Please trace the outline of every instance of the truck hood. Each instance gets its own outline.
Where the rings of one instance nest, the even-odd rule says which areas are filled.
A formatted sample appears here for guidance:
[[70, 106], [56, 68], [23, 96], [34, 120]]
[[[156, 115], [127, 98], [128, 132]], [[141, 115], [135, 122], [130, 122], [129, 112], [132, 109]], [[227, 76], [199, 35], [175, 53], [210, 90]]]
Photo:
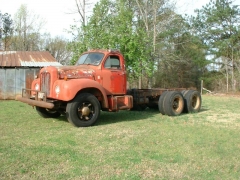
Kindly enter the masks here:
[[72, 79], [85, 78], [94, 79], [95, 75], [95, 70], [91, 68], [88, 66], [60, 66], [62, 67], [57, 67], [58, 71], [58, 72], [60, 79]]

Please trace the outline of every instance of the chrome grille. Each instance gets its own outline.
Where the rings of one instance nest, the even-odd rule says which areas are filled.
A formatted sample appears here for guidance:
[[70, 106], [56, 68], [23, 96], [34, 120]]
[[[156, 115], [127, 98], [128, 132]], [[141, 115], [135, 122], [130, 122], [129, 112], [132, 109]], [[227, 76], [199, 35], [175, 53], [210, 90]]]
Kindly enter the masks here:
[[42, 92], [46, 92], [47, 96], [50, 94], [50, 77], [51, 79], [50, 73], [46, 72], [42, 72], [40, 78], [41, 90]]

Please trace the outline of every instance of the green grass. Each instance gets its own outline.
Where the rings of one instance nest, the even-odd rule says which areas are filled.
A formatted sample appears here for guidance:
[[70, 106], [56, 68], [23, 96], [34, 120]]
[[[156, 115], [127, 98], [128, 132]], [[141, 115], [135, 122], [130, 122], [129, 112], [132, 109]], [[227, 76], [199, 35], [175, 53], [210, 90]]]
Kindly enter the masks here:
[[170, 117], [161, 115], [157, 111], [148, 109], [142, 112], [130, 111], [123, 111], [116, 113], [112, 113], [102, 112], [99, 121], [95, 126], [86, 128], [75, 128], [68, 122], [64, 116], [57, 119], [45, 119], [40, 117], [33, 108], [27, 105], [16, 101], [0, 101], [0, 179], [90, 179], [114, 180], [131, 179], [239, 179], [240, 175], [240, 97], [225, 97], [203, 96], [203, 105], [200, 113], [192, 114], [186, 114], [176, 117]]

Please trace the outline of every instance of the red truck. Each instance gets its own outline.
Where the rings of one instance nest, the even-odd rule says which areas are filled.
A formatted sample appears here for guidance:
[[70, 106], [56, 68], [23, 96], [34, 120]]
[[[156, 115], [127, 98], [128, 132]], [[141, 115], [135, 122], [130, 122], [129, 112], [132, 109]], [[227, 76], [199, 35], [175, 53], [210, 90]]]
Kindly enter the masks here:
[[127, 81], [125, 61], [123, 56], [118, 50], [91, 50], [82, 54], [74, 66], [67, 66], [55, 67], [51, 66], [42, 68], [39, 73], [38, 77], [32, 82], [31, 89], [23, 89], [21, 96], [16, 97], [16, 100], [23, 102], [36, 107], [38, 114], [45, 118], [56, 118], [65, 113], [68, 121], [76, 127], [85, 127], [93, 125], [99, 117], [101, 109], [103, 111], [115, 112], [121, 110], [128, 110], [132, 109], [139, 110], [144, 110], [146, 107], [159, 109], [160, 113], [171, 116], [175, 116], [179, 115], [183, 112], [199, 112], [201, 105], [201, 96], [198, 91], [179, 88], [165, 89], [161, 88], [151, 89], [131, 89], [127, 90]]

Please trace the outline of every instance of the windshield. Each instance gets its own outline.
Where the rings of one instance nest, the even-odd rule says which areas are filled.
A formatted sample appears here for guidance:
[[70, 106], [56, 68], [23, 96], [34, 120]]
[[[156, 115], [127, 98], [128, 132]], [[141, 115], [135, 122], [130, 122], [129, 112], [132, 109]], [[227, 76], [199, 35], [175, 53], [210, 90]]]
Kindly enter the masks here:
[[75, 65], [88, 64], [95, 65], [99, 65], [102, 60], [102, 59], [104, 55], [105, 54], [99, 53], [86, 53], [88, 54], [83, 54], [76, 63]]

